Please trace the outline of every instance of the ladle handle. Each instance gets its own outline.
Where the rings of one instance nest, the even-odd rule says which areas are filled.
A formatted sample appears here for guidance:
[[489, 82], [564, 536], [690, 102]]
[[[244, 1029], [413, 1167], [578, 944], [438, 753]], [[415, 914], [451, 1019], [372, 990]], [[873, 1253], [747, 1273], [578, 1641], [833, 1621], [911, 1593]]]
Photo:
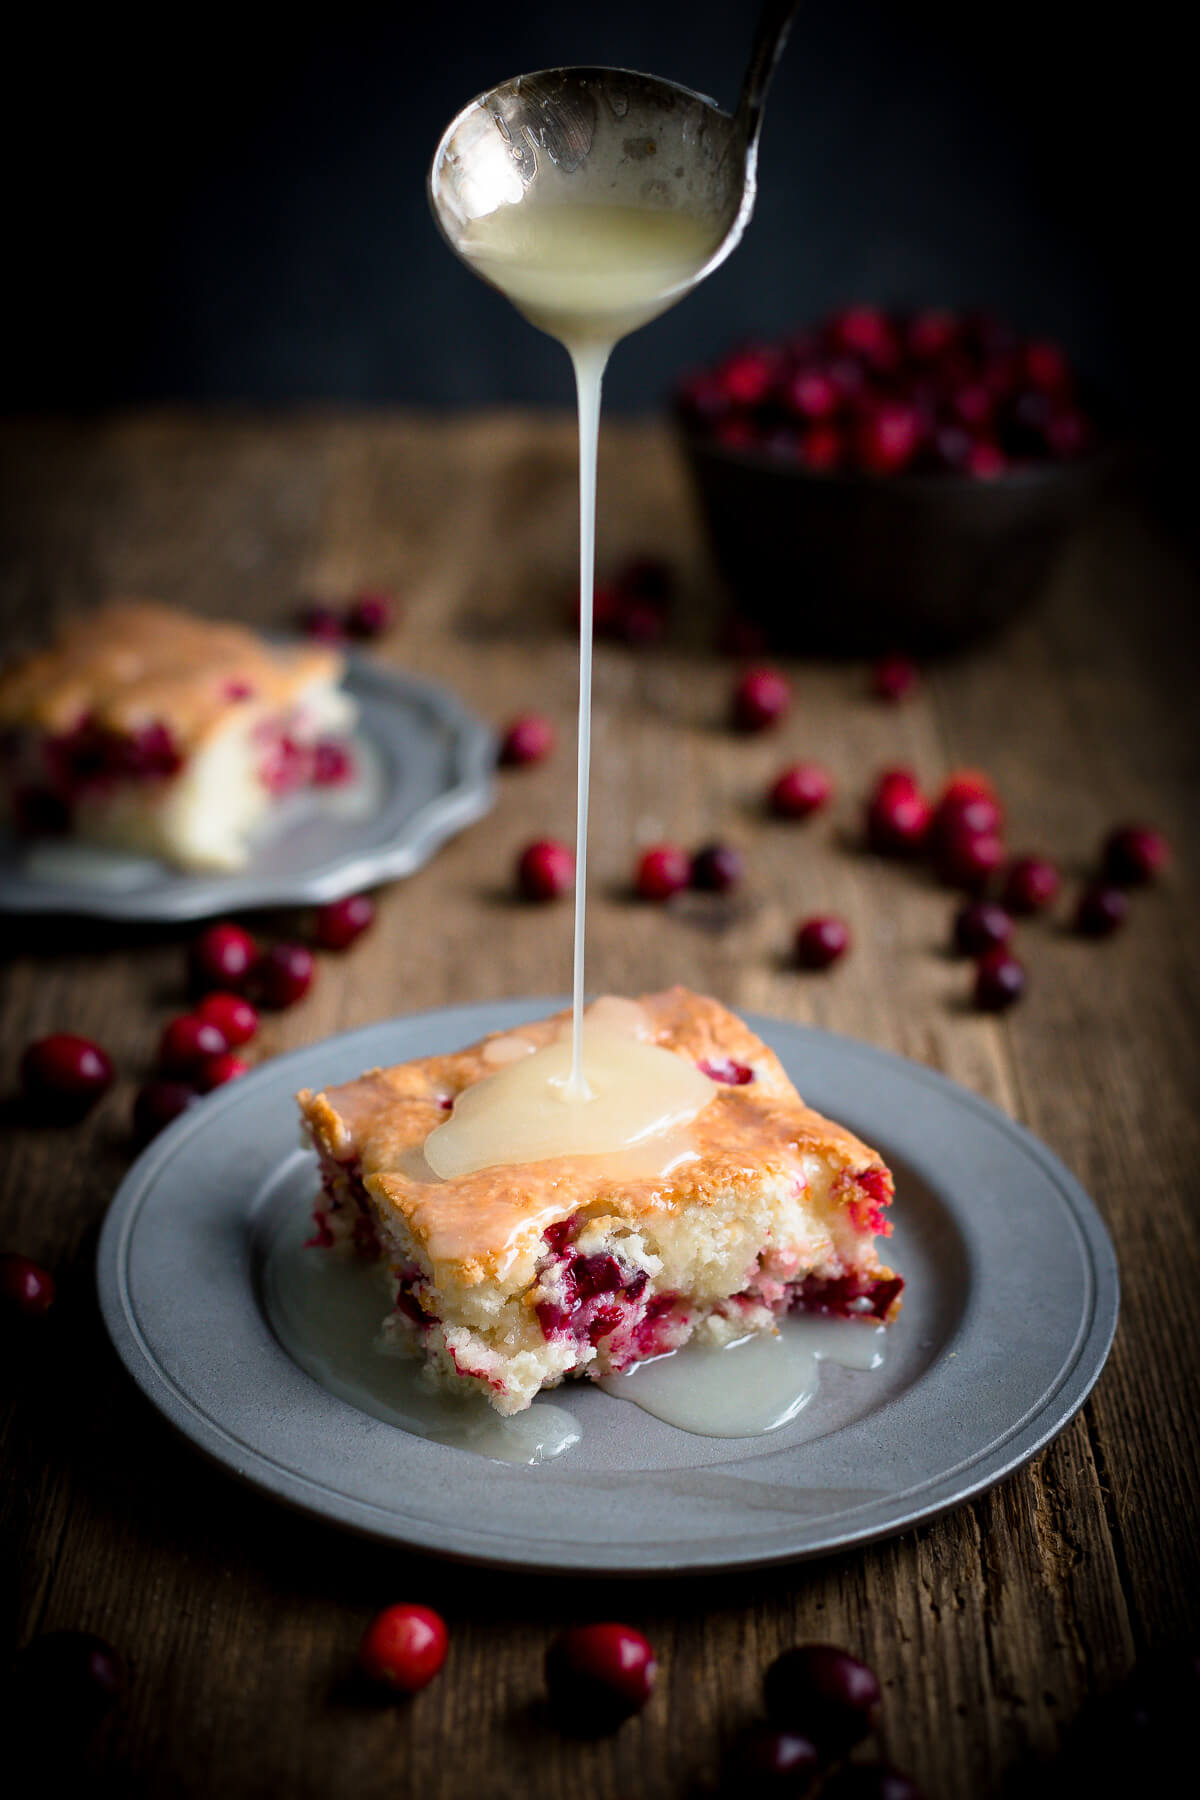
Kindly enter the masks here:
[[763, 0], [736, 114], [743, 131], [747, 149], [754, 152], [759, 137], [768, 88], [800, 0]]

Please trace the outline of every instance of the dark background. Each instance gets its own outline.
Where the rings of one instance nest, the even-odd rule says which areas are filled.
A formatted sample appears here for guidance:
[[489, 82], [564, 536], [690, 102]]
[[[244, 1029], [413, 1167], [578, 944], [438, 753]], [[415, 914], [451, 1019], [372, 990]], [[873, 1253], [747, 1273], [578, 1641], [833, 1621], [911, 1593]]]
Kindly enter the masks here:
[[[517, 72], [562, 62], [613, 62], [661, 73], [733, 103], [757, 7], [748, 0], [559, 0], [455, 4], [223, 10], [50, 12], [25, 20], [7, 46], [4, 409], [77, 410], [141, 402], [567, 403], [568, 373], [561, 349], [535, 333], [449, 255], [428, 217], [424, 171], [443, 124], [476, 90]], [[629, 410], [656, 406], [676, 372], [741, 335], [785, 329], [846, 300], [991, 304], [1021, 327], [1061, 337], [1099, 387], [1170, 436], [1194, 382], [1191, 258], [1193, 153], [1185, 142], [1186, 14], [1129, 7], [1120, 14], [1020, 0], [1006, 6], [814, 2], [801, 8], [767, 114], [758, 215], [739, 252], [687, 303], [622, 346], [609, 375], [608, 404]]]

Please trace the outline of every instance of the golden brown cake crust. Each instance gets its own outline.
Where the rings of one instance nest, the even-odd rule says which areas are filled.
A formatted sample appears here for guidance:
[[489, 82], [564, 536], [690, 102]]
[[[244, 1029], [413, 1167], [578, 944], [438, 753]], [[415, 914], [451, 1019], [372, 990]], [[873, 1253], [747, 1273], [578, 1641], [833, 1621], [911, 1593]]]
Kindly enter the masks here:
[[879, 1156], [852, 1133], [805, 1106], [774, 1054], [744, 1023], [714, 1000], [678, 987], [640, 998], [649, 1041], [698, 1063], [749, 1065], [756, 1078], [743, 1086], [714, 1081], [712, 1099], [688, 1129], [699, 1156], [664, 1177], [638, 1178], [605, 1170], [605, 1158], [583, 1157], [482, 1169], [453, 1181], [438, 1182], [423, 1160], [423, 1142], [446, 1117], [446, 1102], [497, 1068], [486, 1047], [502, 1037], [522, 1038], [537, 1048], [554, 1040], [569, 1017], [568, 1012], [492, 1036], [462, 1051], [375, 1070], [322, 1094], [304, 1091], [297, 1097], [315, 1144], [339, 1161], [358, 1159], [365, 1184], [382, 1212], [398, 1215], [432, 1264], [449, 1263], [463, 1284], [493, 1278], [511, 1261], [514, 1249], [540, 1235], [547, 1225], [583, 1207], [617, 1215], [634, 1224], [649, 1214], [709, 1206], [716, 1198], [766, 1170], [796, 1171], [805, 1156], [819, 1156], [838, 1174], [885, 1168]]
[[164, 723], [181, 749], [193, 748], [238, 706], [247, 702], [272, 711], [284, 709], [311, 683], [337, 680], [344, 664], [337, 651], [320, 645], [272, 646], [240, 624], [207, 620], [149, 600], [120, 599], [63, 624], [50, 648], [21, 657], [0, 672], [0, 725], [35, 728], [55, 733], [69, 731], [86, 719], [125, 734], [155, 722]]

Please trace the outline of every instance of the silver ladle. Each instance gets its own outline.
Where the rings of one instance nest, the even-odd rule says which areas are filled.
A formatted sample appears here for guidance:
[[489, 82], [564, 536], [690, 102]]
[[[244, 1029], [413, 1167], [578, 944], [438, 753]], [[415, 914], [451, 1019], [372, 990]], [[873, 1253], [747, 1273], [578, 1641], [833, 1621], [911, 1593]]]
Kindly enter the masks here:
[[688, 291], [721, 264], [738, 244], [753, 213], [757, 186], [757, 156], [767, 90], [799, 0], [768, 0], [762, 8], [737, 109], [729, 115], [709, 99], [677, 83], [622, 69], [599, 67], [557, 68], [519, 76], [480, 94], [450, 122], [435, 152], [427, 186], [434, 217], [451, 248], [470, 264], [462, 246], [472, 223], [504, 205], [532, 207], [569, 201], [666, 210], [679, 208], [712, 225], [717, 247], [675, 296]]

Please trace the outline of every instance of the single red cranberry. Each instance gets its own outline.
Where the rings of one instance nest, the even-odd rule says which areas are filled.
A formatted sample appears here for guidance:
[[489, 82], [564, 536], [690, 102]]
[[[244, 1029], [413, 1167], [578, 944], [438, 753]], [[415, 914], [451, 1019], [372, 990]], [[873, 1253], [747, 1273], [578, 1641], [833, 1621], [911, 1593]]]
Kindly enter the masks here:
[[1024, 967], [1002, 944], [985, 953], [979, 960], [976, 969], [974, 990], [975, 1004], [984, 1011], [1000, 1011], [1006, 1009], [1020, 999], [1026, 987], [1026, 973]]
[[716, 843], [702, 847], [692, 858], [691, 886], [700, 891], [722, 893], [730, 892], [740, 884], [744, 873], [744, 859], [741, 852], [732, 846]]
[[641, 853], [636, 868], [634, 885], [639, 898], [651, 901], [664, 901], [690, 885], [692, 878], [692, 860], [684, 849], [671, 844], [664, 843], [651, 846]]
[[997, 800], [990, 794], [958, 792], [943, 793], [935, 811], [933, 830], [936, 842], [945, 842], [958, 835], [999, 834], [1003, 828], [1003, 812]]
[[151, 1080], [139, 1090], [135, 1099], [133, 1115], [134, 1137], [139, 1144], [145, 1144], [182, 1114], [198, 1097], [197, 1088], [187, 1084], [171, 1081]]
[[960, 328], [957, 316], [948, 310], [931, 309], [916, 314], [909, 322], [906, 333], [906, 347], [911, 355], [922, 360], [933, 360], [945, 354], [956, 343]]
[[302, 609], [298, 620], [303, 634], [315, 641], [333, 644], [342, 643], [344, 636], [343, 620], [334, 609], [326, 605], [316, 604]]
[[212, 1019], [195, 1014], [184, 1014], [172, 1019], [165, 1027], [160, 1039], [158, 1054], [158, 1066], [167, 1074], [189, 1077], [209, 1058], [224, 1054], [230, 1046], [222, 1030]]
[[981, 381], [971, 381], [958, 388], [951, 396], [950, 404], [952, 412], [972, 433], [982, 432], [990, 423], [995, 409], [995, 398], [987, 384]]
[[722, 1058], [718, 1060], [707, 1059], [700, 1061], [697, 1066], [711, 1079], [719, 1084], [735, 1086], [747, 1085], [755, 1080], [755, 1073], [753, 1067], [728, 1058]]
[[828, 328], [829, 340], [839, 349], [859, 358], [876, 368], [891, 369], [897, 361], [899, 348], [894, 325], [881, 309], [867, 305], [854, 305], [833, 316]]
[[1023, 349], [1021, 360], [1025, 378], [1036, 387], [1054, 393], [1061, 393], [1070, 387], [1070, 372], [1066, 357], [1061, 347], [1053, 342], [1044, 340], [1029, 343]]
[[744, 350], [727, 359], [718, 371], [718, 379], [728, 399], [735, 405], [751, 408], [759, 405], [766, 397], [772, 386], [778, 365], [778, 354], [769, 349], [756, 347]]
[[918, 782], [914, 772], [905, 767], [896, 766], [883, 770], [877, 778], [871, 793], [872, 799], [899, 793], [915, 793], [920, 791]]
[[348, 605], [345, 616], [345, 626], [351, 636], [361, 639], [372, 639], [381, 635], [389, 628], [393, 613], [393, 602], [385, 592], [371, 590], [360, 593]]
[[566, 845], [554, 840], [537, 840], [527, 846], [519, 856], [516, 872], [517, 888], [524, 899], [535, 901], [547, 901], [555, 899], [570, 891], [574, 883], [575, 871], [574, 855]]
[[921, 793], [896, 781], [893, 785], [879, 788], [868, 805], [866, 825], [868, 846], [875, 853], [894, 856], [912, 854], [923, 846], [929, 833], [932, 816], [930, 804]]
[[1124, 924], [1129, 910], [1128, 896], [1122, 888], [1101, 883], [1096, 883], [1087, 887], [1079, 898], [1075, 916], [1076, 929], [1081, 935], [1097, 938], [1110, 936]]
[[997, 791], [990, 778], [980, 770], [969, 768], [954, 770], [943, 785], [938, 802], [939, 807], [966, 798], [986, 797], [998, 803]]
[[404, 1693], [415, 1693], [429, 1684], [444, 1665], [448, 1648], [448, 1632], [444, 1620], [432, 1609], [419, 1605], [402, 1603], [385, 1608], [369, 1624], [360, 1643], [359, 1659], [362, 1669], [372, 1681]]
[[6, 1312], [32, 1317], [40, 1316], [46, 1313], [54, 1303], [56, 1286], [53, 1275], [28, 1257], [15, 1253], [0, 1254], [0, 1302]]
[[823, 970], [841, 958], [849, 948], [851, 940], [849, 930], [844, 921], [832, 914], [814, 917], [800, 923], [796, 929], [794, 943], [796, 960], [801, 967], [810, 970]]
[[110, 1087], [114, 1078], [113, 1064], [106, 1051], [91, 1040], [69, 1033], [55, 1033], [33, 1042], [26, 1049], [21, 1060], [21, 1080], [26, 1099], [42, 1114], [65, 1121], [81, 1118]]
[[918, 671], [912, 660], [905, 655], [893, 654], [881, 658], [874, 664], [871, 674], [872, 691], [877, 698], [893, 702], [903, 699], [915, 689], [918, 681]]
[[810, 762], [791, 765], [776, 777], [769, 790], [768, 803], [771, 811], [781, 818], [804, 818], [823, 807], [831, 796], [833, 784], [829, 771], [820, 764]]
[[764, 1682], [765, 1707], [772, 1721], [783, 1728], [804, 1734], [826, 1755], [844, 1754], [864, 1737], [871, 1727], [871, 1717], [882, 1696], [877, 1678], [869, 1667], [835, 1646], [809, 1643], [784, 1652], [768, 1668]]
[[822, 1757], [808, 1737], [758, 1721], [745, 1728], [734, 1743], [725, 1765], [728, 1791], [754, 1792], [763, 1795], [798, 1796], [808, 1793], [821, 1767]]
[[1012, 937], [1015, 926], [1010, 915], [1001, 905], [986, 901], [973, 901], [962, 906], [954, 918], [953, 939], [955, 948], [963, 955], [979, 956], [996, 947], [1006, 945]]
[[207, 1093], [250, 1072], [251, 1064], [230, 1052], [226, 1052], [205, 1059], [196, 1072], [196, 1083], [202, 1093]]
[[1102, 851], [1102, 867], [1105, 878], [1120, 885], [1141, 885], [1151, 882], [1163, 873], [1170, 861], [1170, 845], [1160, 832], [1143, 825], [1129, 825], [1115, 829], [1105, 841]]
[[318, 740], [313, 750], [312, 777], [314, 785], [326, 787], [343, 785], [351, 779], [355, 771], [354, 756], [344, 744], [332, 739]]
[[355, 894], [327, 904], [317, 909], [313, 919], [313, 935], [320, 948], [336, 951], [345, 949], [370, 927], [375, 918], [375, 903], [368, 894]]
[[253, 972], [253, 987], [255, 994], [264, 1005], [275, 1010], [285, 1009], [300, 1001], [308, 992], [315, 977], [316, 967], [311, 951], [302, 944], [282, 943], [273, 946], [258, 959]]
[[828, 420], [840, 409], [841, 397], [838, 387], [826, 370], [819, 368], [802, 368], [793, 377], [783, 397], [790, 410], [804, 420], [812, 422]]
[[996, 478], [1004, 474], [1009, 466], [1008, 460], [1003, 451], [998, 445], [986, 440], [973, 443], [967, 457], [966, 472], [977, 479], [987, 480]]
[[1003, 865], [1006, 853], [1002, 839], [993, 832], [978, 832], [959, 826], [938, 839], [935, 864], [940, 879], [949, 886], [975, 892], [984, 887]]
[[249, 1042], [255, 1035], [259, 1026], [258, 1014], [250, 1003], [238, 994], [217, 992], [206, 995], [195, 1008], [197, 1016], [215, 1025], [222, 1034], [229, 1047], [237, 1047]]
[[791, 688], [786, 678], [771, 668], [759, 667], [747, 671], [736, 685], [732, 699], [732, 723], [741, 732], [760, 732], [776, 725], [787, 711], [791, 700]]
[[546, 1680], [551, 1706], [558, 1721], [570, 1729], [598, 1733], [612, 1729], [647, 1703], [657, 1677], [657, 1661], [652, 1647], [644, 1636], [624, 1624], [607, 1622], [568, 1628], [553, 1641], [546, 1656]]
[[189, 952], [189, 974], [194, 991], [201, 993], [216, 989], [239, 992], [258, 958], [258, 947], [249, 933], [235, 923], [221, 922], [206, 929], [192, 945]]
[[880, 404], [867, 414], [857, 428], [854, 441], [858, 464], [870, 474], [891, 475], [902, 472], [912, 464], [921, 446], [923, 435], [922, 417], [914, 406], [888, 400]]
[[891, 1765], [880, 1762], [861, 1763], [847, 1762], [821, 1789], [822, 1800], [922, 1800], [921, 1791], [911, 1779]]
[[1044, 909], [1054, 900], [1060, 888], [1060, 877], [1056, 866], [1047, 859], [1034, 856], [1023, 856], [1013, 860], [1005, 872], [1002, 894], [1003, 904], [1012, 912], [1020, 915], [1031, 914]]
[[71, 1734], [81, 1729], [92, 1729], [120, 1698], [127, 1682], [124, 1663], [119, 1654], [99, 1637], [83, 1631], [59, 1630], [36, 1638], [21, 1652], [16, 1665], [16, 1686], [21, 1714], [53, 1722], [57, 1730]]
[[541, 761], [551, 753], [555, 742], [555, 730], [550, 720], [536, 713], [526, 713], [514, 718], [503, 732], [498, 759], [502, 765], [510, 767], [526, 766]]
[[811, 427], [801, 439], [797, 448], [797, 456], [803, 467], [813, 473], [826, 474], [834, 472], [843, 466], [846, 458], [846, 441], [842, 433], [831, 425]]

